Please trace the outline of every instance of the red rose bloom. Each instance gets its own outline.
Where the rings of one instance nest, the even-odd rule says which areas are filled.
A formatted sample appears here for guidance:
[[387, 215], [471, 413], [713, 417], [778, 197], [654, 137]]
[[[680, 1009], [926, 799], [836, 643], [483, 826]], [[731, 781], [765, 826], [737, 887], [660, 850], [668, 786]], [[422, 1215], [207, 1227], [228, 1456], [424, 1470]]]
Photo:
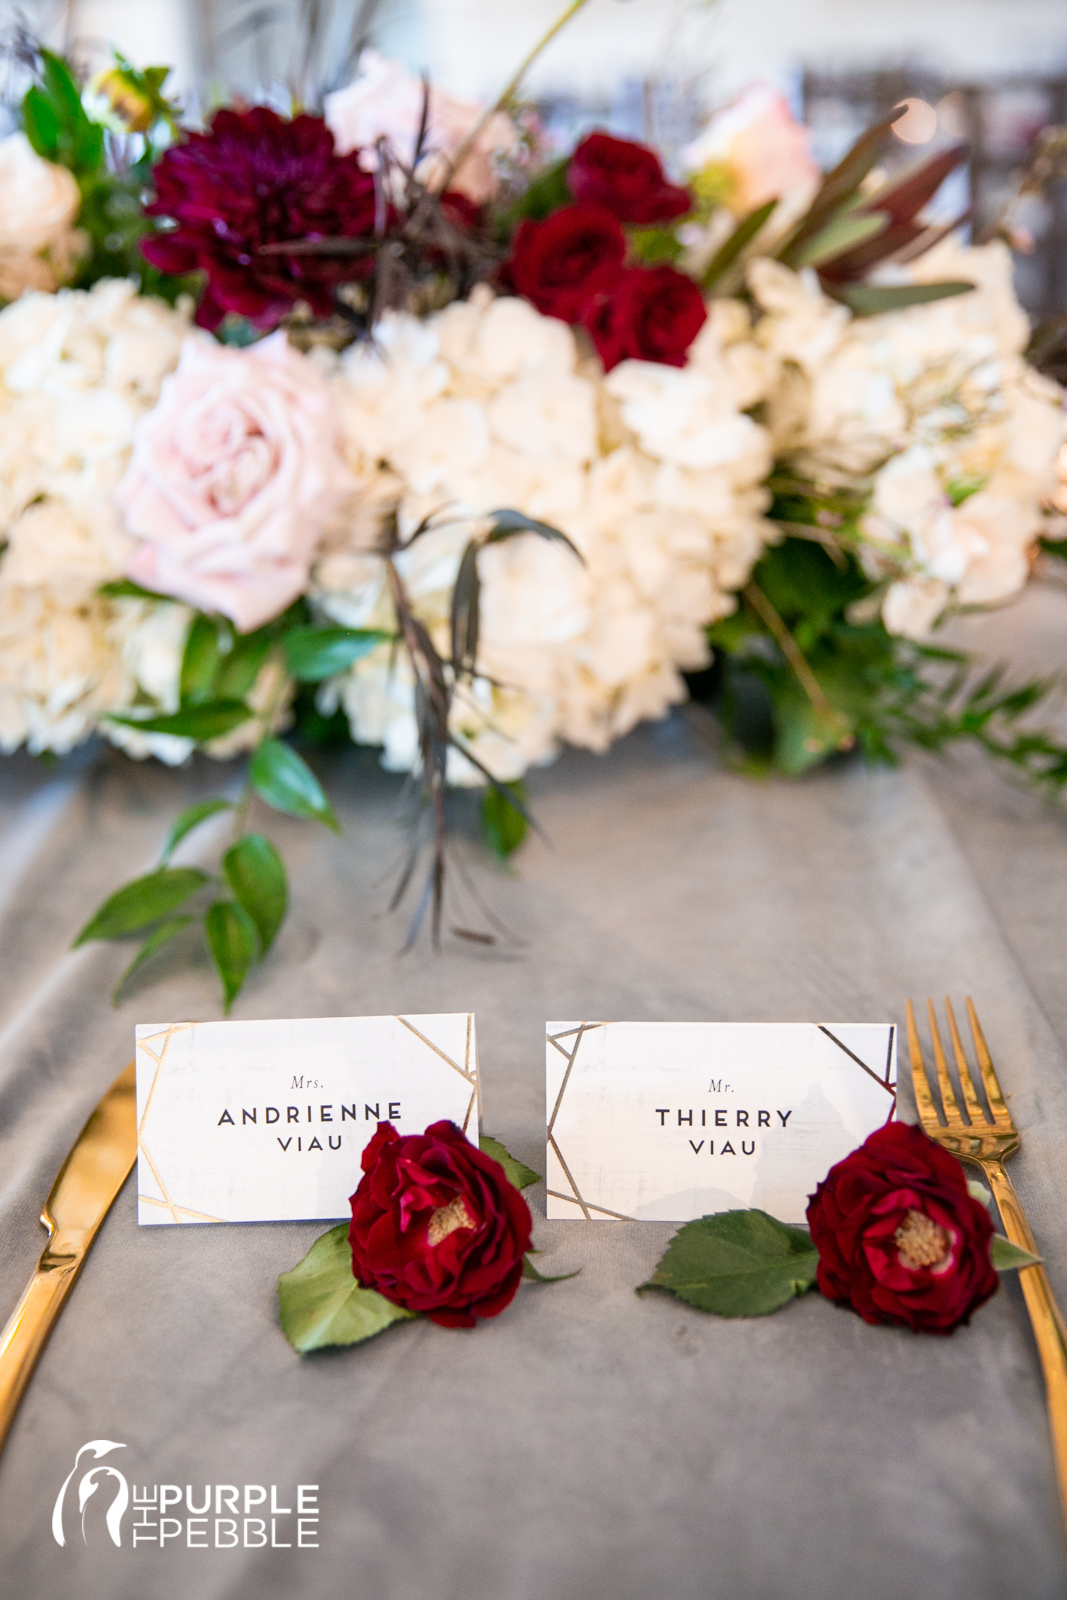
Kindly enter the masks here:
[[391, 1123], [382, 1122], [361, 1156], [364, 1176], [351, 1200], [352, 1220], [349, 1235], [355, 1276], [363, 1286], [446, 1327], [473, 1327], [477, 1319], [498, 1315], [512, 1300], [521, 1278], [523, 1257], [530, 1246], [532, 1224], [529, 1210], [519, 1191], [509, 1182], [501, 1165], [479, 1150], [449, 1121], [432, 1124], [423, 1135], [400, 1136]]
[[915, 1126], [894, 1122], [880, 1129], [831, 1170], [810, 1200], [806, 1217], [819, 1254], [818, 1287], [825, 1297], [852, 1308], [867, 1322], [909, 1327], [914, 1331], [948, 1335], [994, 1293], [1000, 1280], [990, 1261], [991, 1218], [983, 1205], [969, 1194], [962, 1165]]
[[374, 177], [362, 170], [358, 151], [337, 156], [331, 133], [321, 118], [301, 114], [288, 121], [264, 106], [242, 112], [219, 110], [207, 134], [194, 133], [164, 154], [155, 169], [156, 199], [145, 209], [150, 215], [171, 218], [177, 226], [141, 242], [142, 254], [167, 274], [203, 270], [209, 280], [196, 317], [199, 324], [213, 330], [229, 310], [247, 317], [260, 328], [273, 328], [297, 301], [306, 301], [317, 316], [331, 314], [333, 285], [365, 275], [373, 258], [260, 254], [260, 246], [297, 239], [371, 235], [375, 221]]
[[527, 298], [541, 312], [568, 322], [577, 321], [588, 301], [599, 291], [607, 288], [620, 274], [626, 254], [626, 240], [618, 220], [605, 209], [575, 204], [558, 210], [542, 221], [523, 220], [516, 233], [508, 266], [510, 278], [517, 292]]
[[584, 205], [594, 205], [609, 211], [623, 223], [649, 225], [670, 221], [689, 212], [693, 206], [689, 190], [667, 180], [658, 156], [646, 146], [601, 132], [592, 132], [576, 147], [567, 172], [567, 184], [575, 200]]
[[684, 366], [688, 349], [707, 319], [707, 310], [701, 293], [694, 281], [667, 264], [652, 268], [635, 268], [625, 271], [611, 288], [587, 303], [582, 319], [608, 372], [623, 359], [631, 358], [680, 367]]

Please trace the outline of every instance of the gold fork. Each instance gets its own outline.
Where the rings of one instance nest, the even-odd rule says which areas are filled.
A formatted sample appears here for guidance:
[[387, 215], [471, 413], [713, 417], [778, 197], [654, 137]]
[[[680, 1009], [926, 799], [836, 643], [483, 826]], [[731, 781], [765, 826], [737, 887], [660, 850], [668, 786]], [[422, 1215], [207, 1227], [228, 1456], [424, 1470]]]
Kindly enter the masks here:
[[[927, 1075], [911, 1000], [906, 1001], [907, 1030], [915, 1097], [922, 1127], [928, 1135], [962, 1161], [976, 1165], [986, 1177], [998, 1205], [1007, 1238], [1032, 1254], [1037, 1253], [1033, 1236], [1003, 1163], [1020, 1149], [1021, 1139], [1008, 1110], [972, 1000], [967, 996], [966, 1004], [977, 1060], [989, 1108], [988, 1115], [976, 1091], [950, 1001], [946, 997], [945, 1008], [966, 1115], [961, 1110], [952, 1085], [932, 1001], [927, 1001], [934, 1058], [945, 1121], [941, 1121]], [[1063, 1516], [1067, 1523], [1067, 1326], [1056, 1302], [1044, 1267], [1039, 1264], [1020, 1269], [1019, 1275], [1044, 1374], [1051, 1431]]]

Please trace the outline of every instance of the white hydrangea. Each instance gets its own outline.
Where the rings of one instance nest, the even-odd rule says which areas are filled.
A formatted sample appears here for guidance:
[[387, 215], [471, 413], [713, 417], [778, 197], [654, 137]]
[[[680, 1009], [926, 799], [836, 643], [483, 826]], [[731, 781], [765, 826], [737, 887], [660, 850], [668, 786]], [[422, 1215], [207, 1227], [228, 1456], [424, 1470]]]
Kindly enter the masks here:
[[823, 294], [813, 273], [795, 274], [770, 259], [751, 263], [748, 281], [763, 312], [755, 335], [760, 346], [781, 368], [765, 411], [777, 454], [825, 490], [845, 486], [872, 493], [860, 529], [868, 542], [863, 555], [872, 576], [887, 579], [882, 617], [891, 631], [919, 638], [929, 631], [949, 604], [987, 604], [1007, 598], [1023, 586], [1028, 570], [1027, 552], [1040, 532], [1063, 432], [1061, 390], [1026, 365], [1028, 322], [1013, 293], [1010, 255], [1001, 243], [971, 248], [950, 238], [906, 268], [886, 269], [886, 282], [970, 281], [972, 292], [895, 312], [859, 318]]
[[[562, 530], [583, 556], [532, 534], [487, 546], [479, 557], [482, 591], [479, 677], [455, 697], [454, 722], [457, 734], [496, 777], [509, 781], [554, 755], [561, 740], [601, 751], [642, 718], [659, 716], [685, 695], [680, 673], [707, 662], [705, 624], [727, 614], [772, 529], [762, 518], [770, 453], [768, 434], [743, 411], [761, 399], [774, 363], [751, 343], [745, 309], [729, 302], [715, 307], [683, 370], [628, 360], [605, 378], [596, 359], [581, 352], [570, 329], [521, 301], [480, 291], [426, 321], [392, 314], [377, 329], [376, 348], [356, 347], [342, 359], [336, 387], [351, 464], [365, 485], [364, 511], [344, 537], [330, 542], [314, 573], [314, 597], [323, 614], [350, 626], [395, 625], [382, 562], [373, 552], [381, 510], [395, 506], [402, 531], [435, 514], [437, 526], [398, 559], [409, 593], [444, 653], [451, 593], [464, 545], [493, 509], [513, 508]], [[383, 745], [385, 766], [403, 771], [417, 760], [412, 684], [402, 653], [384, 644], [323, 690], [323, 707], [344, 706], [356, 740]], [[451, 775], [456, 781], [480, 781], [472, 766], [456, 754]]]
[[136, 602], [102, 600], [99, 586], [121, 575], [131, 544], [113, 500], [113, 490], [126, 467], [135, 423], [156, 401], [163, 376], [174, 368], [188, 318], [157, 301], [139, 297], [131, 283], [106, 279], [87, 292], [29, 293], [0, 313], [0, 589], [0, 748], [10, 750], [25, 741], [33, 751], [66, 751], [93, 732], [101, 713], [128, 705], [138, 690], [125, 653], [152, 608]]

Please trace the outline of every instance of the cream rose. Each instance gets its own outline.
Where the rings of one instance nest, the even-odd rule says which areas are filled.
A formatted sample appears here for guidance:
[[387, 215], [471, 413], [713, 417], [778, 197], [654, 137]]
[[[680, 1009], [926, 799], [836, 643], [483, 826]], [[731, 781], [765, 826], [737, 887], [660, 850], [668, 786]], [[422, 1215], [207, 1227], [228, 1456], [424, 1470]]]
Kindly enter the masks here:
[[127, 565], [128, 575], [147, 588], [229, 616], [241, 632], [255, 629], [285, 609], [307, 586], [310, 562], [329, 521], [355, 485], [340, 457], [327, 386], [313, 360], [290, 347], [283, 331], [248, 349], [234, 351], [192, 335], [184, 344], [177, 371], [163, 383], [159, 405], [138, 423], [130, 467], [117, 491], [129, 531], [141, 541]]
[[0, 140], [0, 296], [12, 301], [29, 288], [52, 292], [72, 274], [84, 246], [84, 236], [73, 228], [82, 201], [77, 183], [68, 169], [41, 159], [21, 131]]

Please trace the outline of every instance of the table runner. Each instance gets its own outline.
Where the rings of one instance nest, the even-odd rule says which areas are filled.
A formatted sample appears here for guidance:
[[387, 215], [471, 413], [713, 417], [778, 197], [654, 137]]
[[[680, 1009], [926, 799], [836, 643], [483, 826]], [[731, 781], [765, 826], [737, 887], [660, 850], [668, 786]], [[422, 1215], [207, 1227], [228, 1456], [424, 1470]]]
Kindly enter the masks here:
[[[1062, 1596], [1067, 1570], [1037, 1359], [1015, 1282], [949, 1341], [870, 1327], [813, 1295], [762, 1321], [722, 1322], [661, 1296], [635, 1296], [673, 1229], [667, 1224], [547, 1223], [541, 1186], [529, 1192], [542, 1271], [582, 1273], [552, 1288], [523, 1287], [507, 1315], [468, 1334], [412, 1323], [363, 1348], [297, 1359], [275, 1325], [274, 1282], [322, 1230], [318, 1223], [137, 1231], [132, 1179], [109, 1216], [31, 1385], [0, 1465], [0, 1590], [15, 1597], [179, 1600], [352, 1595], [385, 1600], [795, 1600]], [[274, 955], [251, 979], [236, 1014], [261, 1017], [476, 1009], [486, 1129], [543, 1171], [543, 1023], [546, 1017], [797, 1021], [902, 1019], [903, 997], [974, 992], [1025, 1143], [1012, 1169], [1062, 1303], [1067, 1304], [1067, 1005], [1056, 1006], [1067, 871], [1064, 825], [965, 760], [937, 773], [917, 759], [894, 771], [844, 764], [798, 783], [754, 783], [724, 769], [704, 714], [692, 709], [632, 735], [605, 758], [571, 752], [530, 786], [549, 845], [531, 842], [511, 874], [482, 866], [479, 883], [524, 946], [398, 956], [403, 924], [382, 917], [382, 875], [402, 845], [395, 813], [398, 785], [365, 753], [347, 753], [328, 776], [346, 830], [339, 840], [275, 816], [269, 826], [292, 864], [295, 903]], [[125, 953], [102, 945], [64, 954], [70, 936], [108, 888], [151, 862], [171, 813], [219, 783], [217, 767], [170, 773], [108, 755], [67, 762], [51, 777], [20, 758], [0, 765], [0, 1311], [6, 1318], [43, 1243], [34, 1220], [61, 1159], [97, 1096], [130, 1056], [134, 1023], [218, 1015], [213, 974], [173, 961], [115, 1012], [105, 1001]], [[79, 1447], [93, 1437], [122, 1441], [133, 1482], [320, 1484], [319, 1549], [199, 1550], [52, 1542], [50, 1508]], [[1012, 849], [1027, 869], [1017, 883], [1004, 866]]]

